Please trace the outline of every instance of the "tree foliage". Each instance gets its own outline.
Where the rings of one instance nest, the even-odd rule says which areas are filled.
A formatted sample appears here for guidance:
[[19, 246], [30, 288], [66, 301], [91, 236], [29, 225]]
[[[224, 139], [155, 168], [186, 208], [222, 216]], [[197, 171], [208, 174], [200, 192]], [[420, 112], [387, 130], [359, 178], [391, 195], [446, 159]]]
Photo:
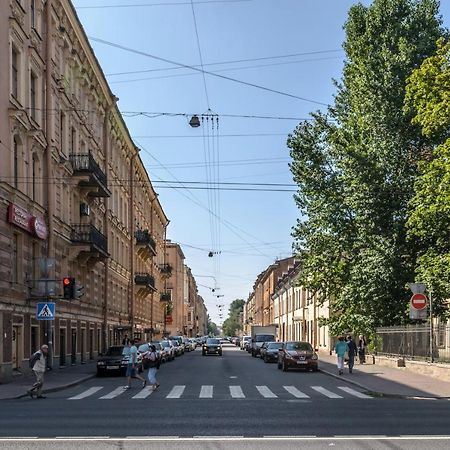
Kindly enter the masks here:
[[207, 334], [210, 335], [216, 336], [220, 333], [219, 332], [217, 325], [213, 322], [211, 320], [208, 314], [207, 323]]
[[419, 165], [420, 172], [415, 184], [415, 194], [410, 203], [410, 216], [407, 224], [410, 239], [417, 244], [419, 253], [417, 261], [417, 278], [427, 283], [433, 290], [435, 312], [444, 313], [443, 300], [450, 298], [450, 43], [440, 39], [436, 54], [428, 58], [416, 69], [408, 80], [405, 110], [416, 114], [413, 121], [421, 126], [424, 135], [431, 139], [433, 143], [427, 156]]
[[235, 299], [231, 304], [229, 308], [229, 316], [224, 322], [222, 327], [222, 331], [223, 335], [228, 336], [232, 336], [237, 335], [238, 331], [242, 330], [242, 324], [240, 319], [240, 315], [243, 311], [245, 301], [241, 299]]
[[408, 293], [404, 285], [413, 279], [416, 250], [413, 243], [405, 238], [408, 202], [413, 195], [413, 183], [417, 173], [417, 163], [422, 159], [427, 140], [421, 133], [419, 127], [411, 122], [413, 114], [403, 112], [406, 81], [416, 67], [436, 50], [436, 42], [442, 33], [437, 0], [375, 0], [368, 8], [359, 3], [351, 8], [345, 26], [346, 38], [344, 44], [346, 58], [341, 82], [336, 82], [337, 92], [334, 103], [326, 113], [313, 113], [311, 121], [301, 122], [287, 141], [292, 159], [291, 170], [299, 188], [295, 200], [302, 215], [293, 231], [294, 245], [303, 263], [299, 282], [319, 294], [322, 300], [330, 299], [332, 304], [329, 322], [332, 333], [337, 334], [350, 330], [368, 333], [378, 326], [400, 323], [406, 319]]

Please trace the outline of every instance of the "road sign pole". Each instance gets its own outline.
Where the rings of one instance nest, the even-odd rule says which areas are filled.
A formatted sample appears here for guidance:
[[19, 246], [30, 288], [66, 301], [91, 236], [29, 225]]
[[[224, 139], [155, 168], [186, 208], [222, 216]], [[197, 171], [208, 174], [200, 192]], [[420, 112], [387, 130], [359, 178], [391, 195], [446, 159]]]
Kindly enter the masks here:
[[433, 343], [433, 334], [434, 336], [433, 327], [433, 318], [432, 299], [432, 292], [430, 288], [429, 290], [429, 294], [430, 314], [430, 356], [432, 364], [434, 362]]

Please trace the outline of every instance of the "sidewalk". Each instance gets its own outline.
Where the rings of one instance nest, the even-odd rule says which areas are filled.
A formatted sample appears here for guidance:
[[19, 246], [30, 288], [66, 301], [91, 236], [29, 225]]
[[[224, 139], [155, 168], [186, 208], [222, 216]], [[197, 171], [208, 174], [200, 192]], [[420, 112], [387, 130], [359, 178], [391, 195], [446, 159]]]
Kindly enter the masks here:
[[[73, 386], [92, 378], [96, 375], [96, 362], [90, 362], [86, 364], [78, 364], [74, 366], [70, 366], [63, 368], [56, 368], [46, 373], [45, 377], [43, 393], [53, 392]], [[34, 374], [21, 376], [9, 383], [4, 384], [0, 384], [0, 400], [11, 399], [17, 399], [27, 395], [26, 391], [32, 386], [35, 381]]]
[[373, 365], [371, 357], [367, 358], [368, 362], [362, 365], [356, 362], [352, 374], [348, 373], [348, 367], [345, 365], [344, 374], [339, 377], [336, 364], [337, 360], [335, 355], [319, 354], [320, 361], [319, 365], [322, 372], [334, 377], [344, 380], [357, 386], [377, 396], [385, 396], [403, 398], [411, 398], [415, 397], [424, 398], [450, 398], [450, 382], [442, 381], [435, 378], [415, 373], [405, 368], [397, 368], [384, 366], [374, 363]]

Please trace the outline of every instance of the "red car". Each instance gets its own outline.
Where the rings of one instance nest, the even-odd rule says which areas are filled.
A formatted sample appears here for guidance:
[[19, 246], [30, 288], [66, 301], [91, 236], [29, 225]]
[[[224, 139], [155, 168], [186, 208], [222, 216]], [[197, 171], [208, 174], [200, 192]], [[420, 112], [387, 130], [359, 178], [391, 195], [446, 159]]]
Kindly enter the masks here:
[[284, 343], [278, 352], [278, 369], [286, 371], [290, 368], [298, 368], [318, 372], [318, 356], [310, 343], [298, 341], [289, 341]]

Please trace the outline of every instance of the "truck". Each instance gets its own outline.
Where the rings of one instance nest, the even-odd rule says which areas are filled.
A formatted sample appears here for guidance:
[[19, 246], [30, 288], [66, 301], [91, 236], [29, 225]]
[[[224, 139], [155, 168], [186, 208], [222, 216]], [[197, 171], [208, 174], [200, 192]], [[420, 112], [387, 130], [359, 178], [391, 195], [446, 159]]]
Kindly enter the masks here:
[[264, 342], [271, 342], [276, 341], [276, 335], [277, 327], [272, 325], [266, 326], [259, 326], [255, 325], [251, 327], [251, 338], [252, 336], [251, 345], [251, 355], [256, 358], [260, 353], [260, 349]]

